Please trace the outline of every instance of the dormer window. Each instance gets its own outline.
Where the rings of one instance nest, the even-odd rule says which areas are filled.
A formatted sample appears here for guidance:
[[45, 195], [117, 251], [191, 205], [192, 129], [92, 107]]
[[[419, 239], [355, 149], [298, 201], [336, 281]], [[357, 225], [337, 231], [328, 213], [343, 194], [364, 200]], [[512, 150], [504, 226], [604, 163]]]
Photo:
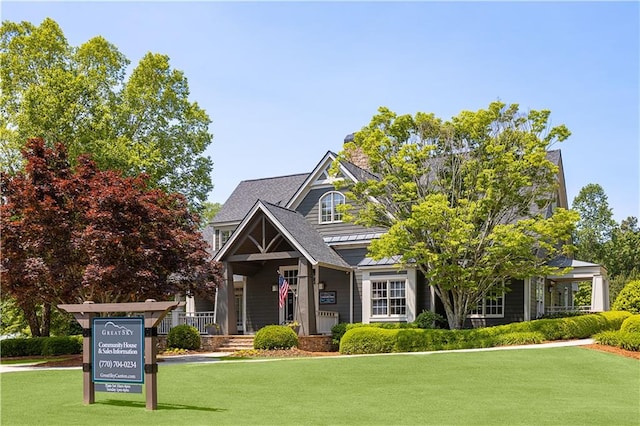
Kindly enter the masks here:
[[320, 199], [320, 223], [327, 223], [342, 222], [342, 214], [337, 210], [337, 206], [345, 203], [345, 197], [341, 192], [332, 191], [323, 195]]

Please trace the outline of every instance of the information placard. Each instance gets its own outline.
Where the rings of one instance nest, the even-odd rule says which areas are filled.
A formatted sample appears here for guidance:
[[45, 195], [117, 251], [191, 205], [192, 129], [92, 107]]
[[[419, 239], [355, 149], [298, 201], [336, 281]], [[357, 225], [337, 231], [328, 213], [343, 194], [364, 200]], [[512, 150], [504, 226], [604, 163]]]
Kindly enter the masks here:
[[93, 319], [92, 328], [92, 378], [93, 382], [144, 383], [144, 317], [98, 317]]

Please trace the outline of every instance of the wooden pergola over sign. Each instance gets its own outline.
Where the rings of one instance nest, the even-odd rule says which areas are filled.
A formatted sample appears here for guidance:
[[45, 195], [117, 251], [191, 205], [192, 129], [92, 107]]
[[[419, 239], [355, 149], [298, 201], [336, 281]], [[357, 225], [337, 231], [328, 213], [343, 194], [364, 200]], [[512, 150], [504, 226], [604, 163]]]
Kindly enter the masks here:
[[83, 396], [85, 404], [93, 404], [95, 400], [95, 385], [91, 378], [92, 366], [92, 319], [100, 314], [104, 314], [118, 312], [139, 313], [144, 315], [144, 363], [144, 373], [146, 397], [146, 408], [150, 410], [157, 410], [157, 373], [158, 369], [157, 360], [157, 327], [161, 320], [172, 310], [185, 304], [185, 302], [172, 301], [166, 302], [157, 302], [151, 298], [144, 302], [124, 303], [104, 303], [98, 304], [88, 301], [81, 304], [61, 304], [57, 307], [73, 314], [76, 319], [83, 329]]

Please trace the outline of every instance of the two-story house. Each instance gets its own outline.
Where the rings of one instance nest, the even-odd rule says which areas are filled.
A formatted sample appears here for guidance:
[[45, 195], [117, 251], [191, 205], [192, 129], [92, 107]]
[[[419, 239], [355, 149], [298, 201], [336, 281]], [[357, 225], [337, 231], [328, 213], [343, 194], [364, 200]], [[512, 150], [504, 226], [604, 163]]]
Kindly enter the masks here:
[[[334, 179], [344, 179], [354, 182], [375, 177], [364, 168], [350, 162], [340, 162], [338, 176], [331, 178], [329, 170], [337, 155], [328, 151], [312, 171], [307, 173], [242, 181], [232, 193], [212, 222], [208, 233], [215, 260], [224, 263], [225, 284], [219, 288], [215, 300], [216, 319], [225, 334], [254, 333], [265, 325], [282, 323], [294, 319], [300, 323], [300, 334], [309, 335], [329, 332], [332, 325], [338, 322], [412, 322], [423, 309], [445, 314], [442, 306], [429, 285], [417, 270], [410, 268], [399, 270], [392, 259], [377, 261], [367, 257], [367, 248], [372, 240], [379, 237], [386, 230], [366, 228], [343, 221], [337, 206], [351, 201], [334, 188]], [[601, 266], [569, 259], [558, 259], [558, 266], [572, 266], [572, 271], [567, 275], [511, 281], [511, 290], [500, 297], [482, 302], [469, 317], [470, 325], [491, 325], [533, 319], [549, 311], [573, 309], [573, 297], [578, 281], [591, 280], [593, 284], [593, 300], [589, 310], [607, 310], [609, 305], [606, 272]], [[561, 207], [568, 207], [560, 151], [549, 151], [549, 157], [559, 168], [559, 191], [556, 204]], [[283, 275], [290, 285], [284, 306], [280, 307], [278, 287], [279, 274]], [[196, 302], [192, 309], [209, 310]]]

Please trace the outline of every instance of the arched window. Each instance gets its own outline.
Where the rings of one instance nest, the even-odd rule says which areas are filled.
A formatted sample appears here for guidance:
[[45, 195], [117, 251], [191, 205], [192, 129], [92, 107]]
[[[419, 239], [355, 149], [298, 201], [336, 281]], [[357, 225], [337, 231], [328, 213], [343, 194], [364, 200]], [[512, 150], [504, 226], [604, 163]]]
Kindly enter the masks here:
[[325, 194], [320, 198], [320, 223], [325, 223], [342, 222], [342, 214], [337, 210], [337, 206], [345, 203], [345, 197], [342, 193], [333, 191]]

